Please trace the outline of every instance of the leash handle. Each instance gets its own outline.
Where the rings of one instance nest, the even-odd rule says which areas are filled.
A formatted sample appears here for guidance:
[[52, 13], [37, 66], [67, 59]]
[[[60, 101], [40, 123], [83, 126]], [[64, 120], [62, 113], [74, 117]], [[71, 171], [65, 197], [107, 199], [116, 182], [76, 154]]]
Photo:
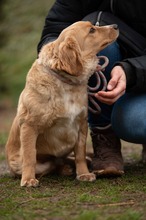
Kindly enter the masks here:
[[104, 71], [107, 66], [109, 63], [109, 59], [105, 56], [98, 56], [99, 61], [102, 60], [104, 60], [104, 63], [101, 65], [97, 65], [97, 71], [95, 71], [96, 79], [97, 83], [96, 81], [96, 85], [97, 86], [93, 87], [88, 86], [88, 98], [91, 103], [92, 103], [95, 108], [94, 110], [92, 107], [88, 107], [89, 111], [90, 111], [95, 114], [99, 114], [101, 113], [101, 109], [97, 102], [93, 99], [94, 96], [97, 91], [101, 86], [101, 82], [103, 86], [101, 89], [103, 91], [105, 91], [107, 87], [107, 81], [102, 71]]

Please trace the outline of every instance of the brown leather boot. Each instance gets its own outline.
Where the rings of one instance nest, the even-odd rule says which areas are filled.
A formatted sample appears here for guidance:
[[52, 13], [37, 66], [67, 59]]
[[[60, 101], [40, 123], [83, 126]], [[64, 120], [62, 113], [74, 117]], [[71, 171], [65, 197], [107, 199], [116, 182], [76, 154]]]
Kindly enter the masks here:
[[93, 128], [91, 130], [91, 136], [93, 145], [94, 155], [92, 162], [92, 168], [94, 173], [98, 175], [107, 176], [122, 176], [120, 175], [124, 174], [124, 169], [123, 160], [121, 152], [121, 144], [120, 140], [114, 133], [111, 127], [105, 129]]
[[143, 144], [142, 147], [143, 147], [142, 150], [142, 162], [146, 164], [146, 144]]

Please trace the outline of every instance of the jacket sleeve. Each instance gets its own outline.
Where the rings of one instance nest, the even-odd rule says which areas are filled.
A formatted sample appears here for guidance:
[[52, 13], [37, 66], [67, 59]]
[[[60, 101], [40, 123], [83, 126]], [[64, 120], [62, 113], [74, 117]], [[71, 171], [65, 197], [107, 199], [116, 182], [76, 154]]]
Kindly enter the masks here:
[[146, 55], [142, 55], [144, 56], [141, 56], [133, 58], [128, 58], [119, 63], [123, 68], [126, 74], [127, 82], [127, 92], [146, 92]]

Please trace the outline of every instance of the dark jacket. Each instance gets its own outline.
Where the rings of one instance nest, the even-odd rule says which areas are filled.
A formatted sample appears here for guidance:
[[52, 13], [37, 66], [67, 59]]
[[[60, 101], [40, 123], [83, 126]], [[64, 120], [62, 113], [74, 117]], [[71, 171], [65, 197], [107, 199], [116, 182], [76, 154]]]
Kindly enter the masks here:
[[[46, 18], [45, 25], [43, 30], [41, 39], [38, 45], [38, 53], [42, 46], [47, 43], [57, 38], [61, 31], [65, 28], [71, 24], [75, 22], [83, 19], [88, 14], [97, 10], [112, 12], [116, 16], [123, 20], [127, 24], [139, 33], [146, 38], [146, 1], [140, 0], [122, 0], [124, 1], [118, 0], [57, 0], [52, 7], [48, 14]], [[131, 57], [126, 57], [120, 64], [124, 69], [126, 74], [127, 82], [127, 90], [132, 91], [141, 92], [146, 91], [146, 52], [144, 55]]]

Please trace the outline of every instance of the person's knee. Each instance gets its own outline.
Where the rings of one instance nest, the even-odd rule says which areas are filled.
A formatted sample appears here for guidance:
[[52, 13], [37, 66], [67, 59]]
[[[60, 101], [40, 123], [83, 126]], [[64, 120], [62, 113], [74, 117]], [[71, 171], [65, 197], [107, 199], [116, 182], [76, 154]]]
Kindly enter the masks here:
[[142, 95], [127, 94], [122, 97], [119, 100], [115, 105], [113, 109], [111, 120], [112, 126], [116, 134], [122, 139], [130, 142], [139, 143], [146, 143], [146, 94]]

